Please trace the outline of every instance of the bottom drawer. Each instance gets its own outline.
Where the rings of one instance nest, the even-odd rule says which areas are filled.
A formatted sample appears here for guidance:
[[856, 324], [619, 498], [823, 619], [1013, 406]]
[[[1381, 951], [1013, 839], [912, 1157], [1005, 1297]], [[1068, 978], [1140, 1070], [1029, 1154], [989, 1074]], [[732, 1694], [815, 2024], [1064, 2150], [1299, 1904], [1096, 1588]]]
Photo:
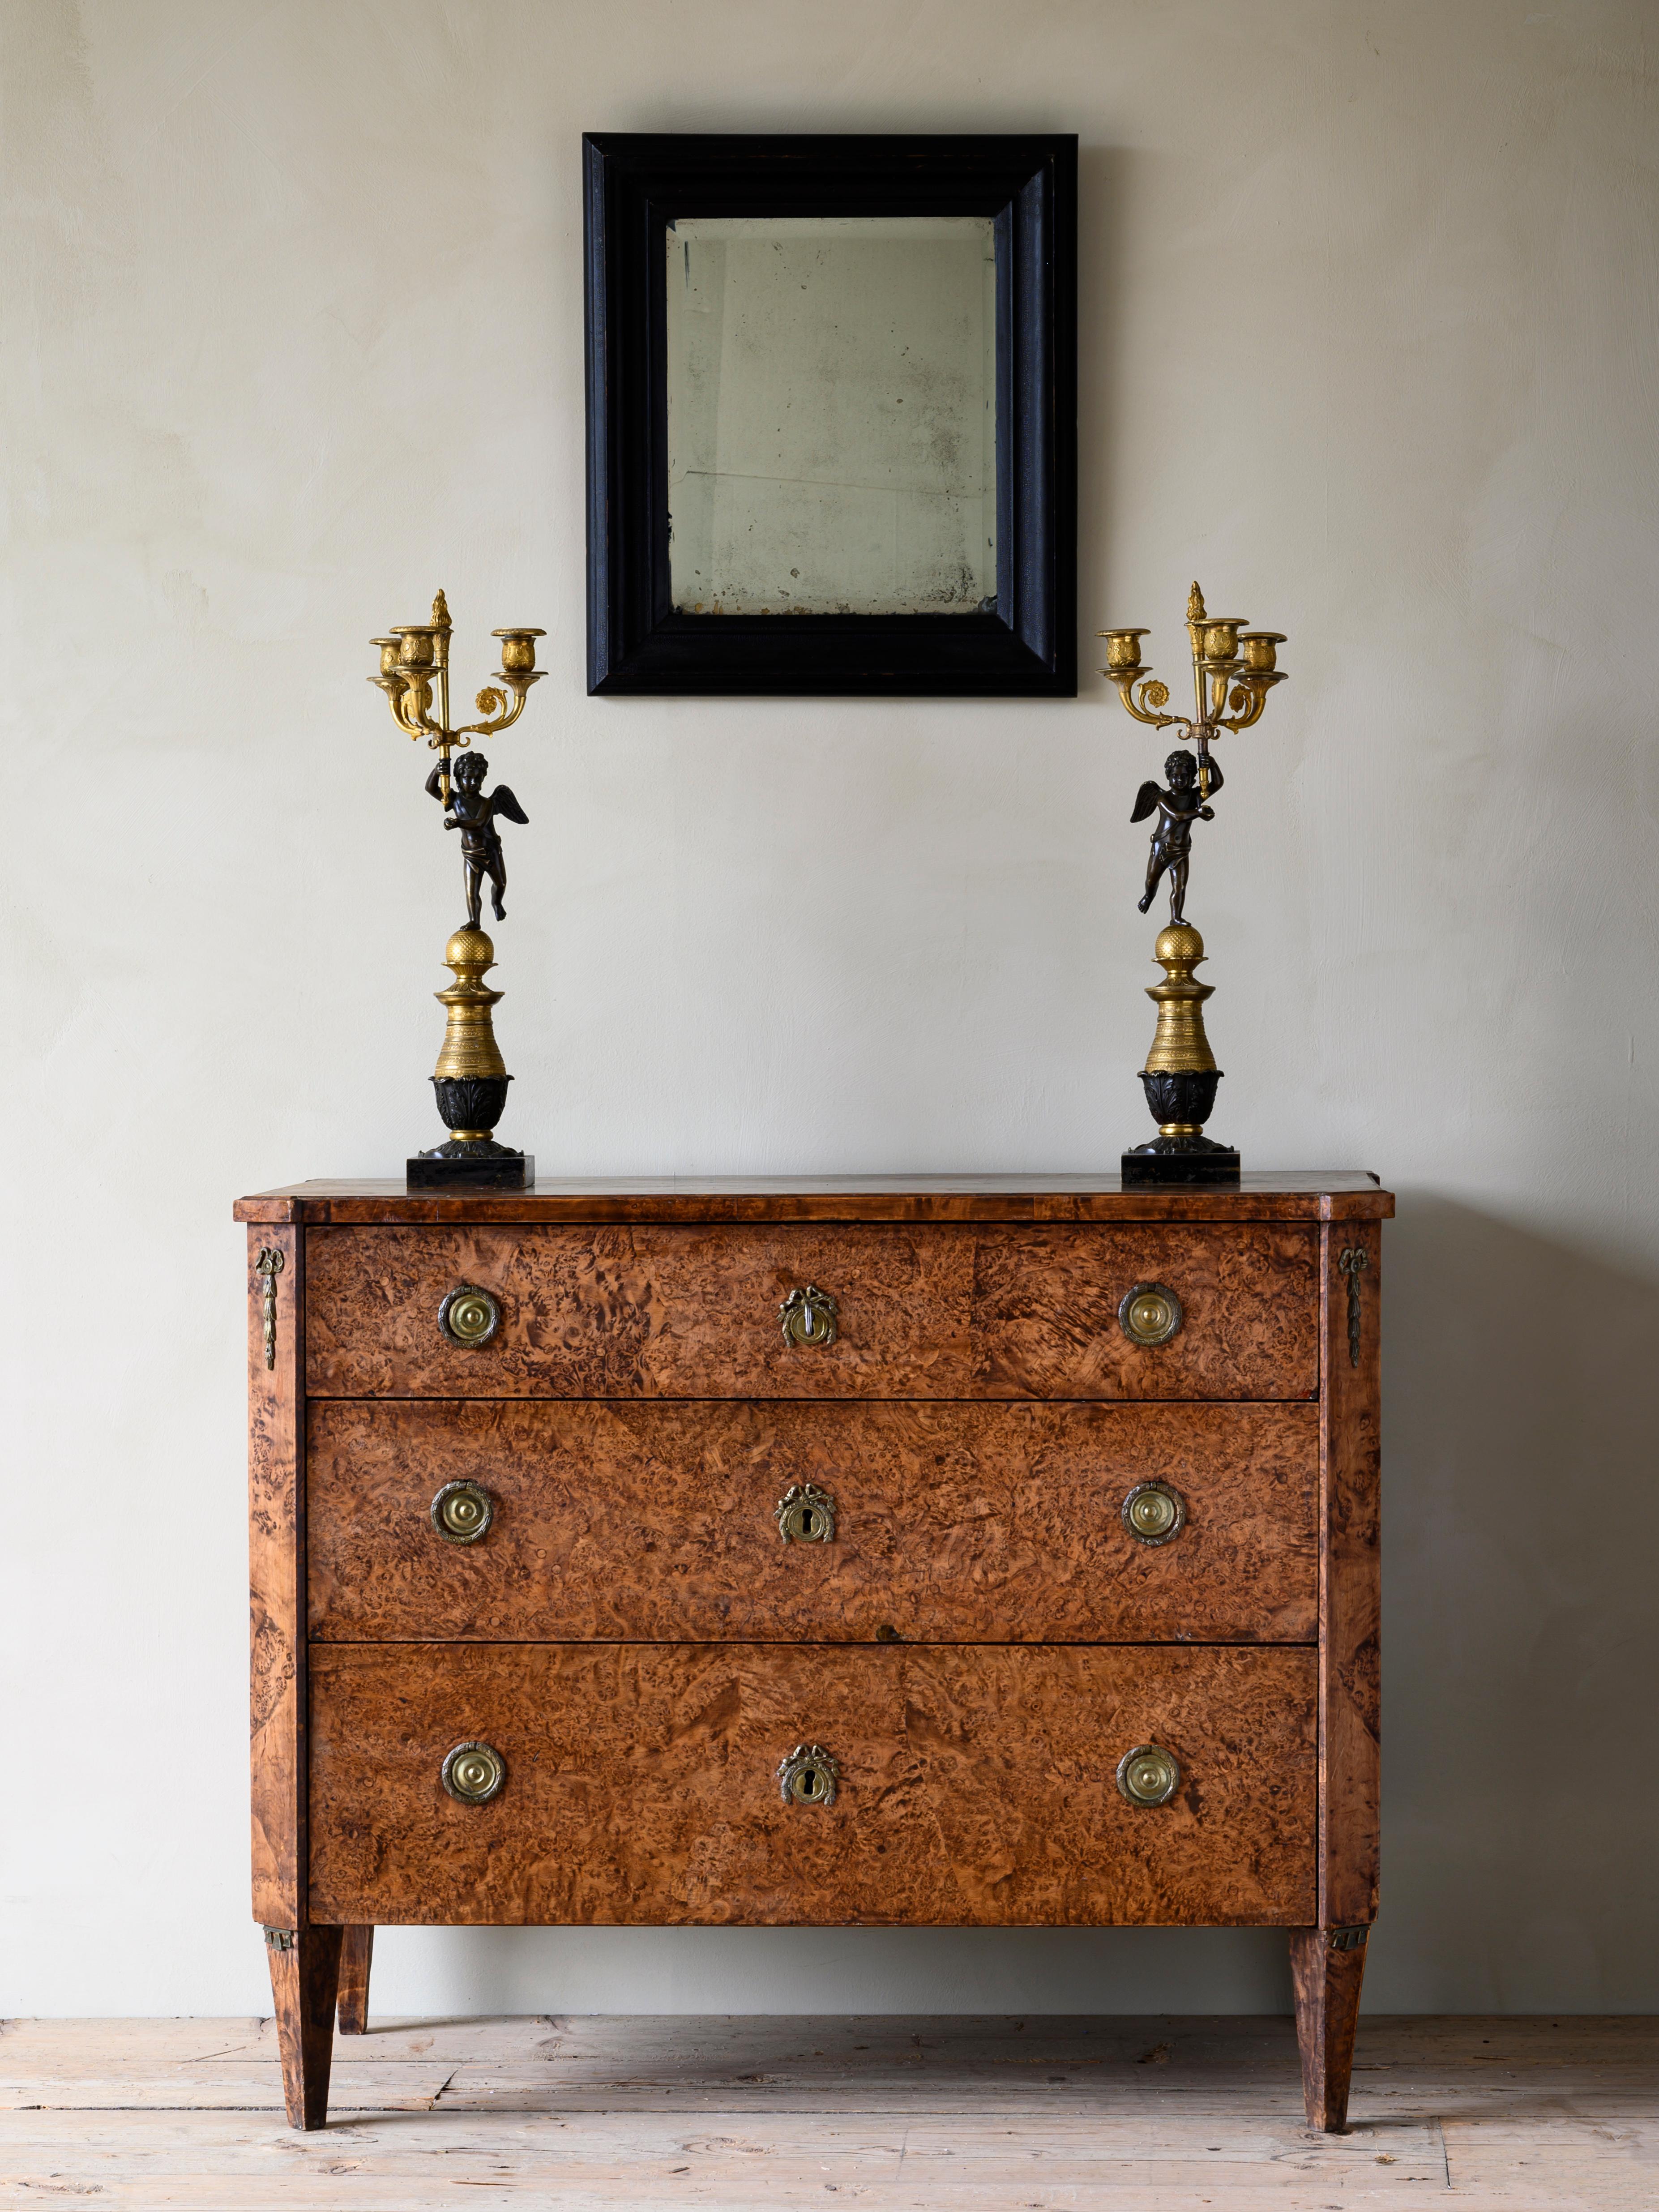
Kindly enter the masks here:
[[[497, 1924], [1310, 1924], [1316, 1918], [1315, 1653], [1263, 1647], [437, 1644], [311, 1646], [310, 1917], [323, 1923]], [[447, 1753], [476, 1739], [500, 1753], [506, 1780], [488, 1802], [458, 1802], [441, 1779]], [[1173, 1796], [1156, 1807], [1130, 1803], [1116, 1784], [1119, 1760], [1141, 1744], [1163, 1747], [1181, 1769]], [[833, 1804], [785, 1802], [777, 1770], [800, 1744], [822, 1747], [837, 1767]]]

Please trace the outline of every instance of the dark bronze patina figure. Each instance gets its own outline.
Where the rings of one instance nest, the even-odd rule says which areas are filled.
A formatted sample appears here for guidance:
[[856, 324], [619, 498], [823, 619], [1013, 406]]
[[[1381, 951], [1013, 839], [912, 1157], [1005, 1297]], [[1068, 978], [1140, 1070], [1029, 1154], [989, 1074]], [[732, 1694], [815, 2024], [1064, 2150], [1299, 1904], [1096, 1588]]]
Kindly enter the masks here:
[[[509, 787], [499, 785], [487, 796], [481, 787], [489, 766], [486, 757], [476, 752], [462, 751], [452, 769], [445, 829], [461, 831], [469, 922], [473, 928], [480, 927], [483, 890], [486, 881], [490, 887], [492, 909], [496, 920], [504, 919], [505, 863], [501, 840], [494, 822], [498, 815], [526, 827], [529, 821]], [[424, 786], [428, 794], [443, 804], [442, 765], [434, 767]]]
[[[1166, 758], [1167, 790], [1151, 779], [1141, 784], [1130, 819], [1138, 823], [1157, 810], [1158, 817], [1152, 839], [1144, 896], [1138, 902], [1139, 910], [1146, 914], [1166, 870], [1170, 875], [1171, 923], [1182, 922], [1189, 865], [1191, 829], [1194, 820], [1215, 818], [1199, 787], [1198, 765], [1192, 754], [1176, 750]], [[1211, 758], [1206, 761], [1208, 795], [1218, 793], [1224, 781], [1219, 766]]]

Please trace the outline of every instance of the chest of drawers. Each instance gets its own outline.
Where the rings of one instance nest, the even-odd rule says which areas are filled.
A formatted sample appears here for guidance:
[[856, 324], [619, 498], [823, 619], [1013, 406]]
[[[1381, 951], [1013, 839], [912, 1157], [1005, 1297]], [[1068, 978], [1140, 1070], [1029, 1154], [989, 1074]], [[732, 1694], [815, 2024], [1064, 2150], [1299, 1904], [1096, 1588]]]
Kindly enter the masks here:
[[377, 1924], [1251, 1924], [1288, 1930], [1310, 2124], [1340, 2127], [1377, 1872], [1377, 1386], [1380, 1225], [1394, 1202], [1368, 1176], [1248, 1177], [1241, 1188], [1122, 1192], [1114, 1178], [921, 1178], [787, 1184], [541, 1185], [527, 1194], [407, 1194], [399, 1184], [311, 1183], [240, 1201], [249, 1239], [253, 1914], [265, 1929], [291, 2122], [323, 2124], [333, 2027], [362, 2027]]

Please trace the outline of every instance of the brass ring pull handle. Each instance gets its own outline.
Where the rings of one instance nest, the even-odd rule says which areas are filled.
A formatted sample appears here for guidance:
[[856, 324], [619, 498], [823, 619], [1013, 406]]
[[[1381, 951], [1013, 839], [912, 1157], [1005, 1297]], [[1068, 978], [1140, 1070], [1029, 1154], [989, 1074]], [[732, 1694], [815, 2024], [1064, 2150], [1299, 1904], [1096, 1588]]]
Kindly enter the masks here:
[[440, 1773], [443, 1787], [453, 1798], [465, 1805], [482, 1805], [496, 1796], [503, 1788], [507, 1775], [503, 1758], [492, 1746], [482, 1741], [466, 1741], [455, 1746], [446, 1756]]
[[1170, 1802], [1180, 1786], [1182, 1771], [1174, 1754], [1157, 1745], [1140, 1745], [1126, 1753], [1116, 1770], [1116, 1781], [1120, 1792], [1129, 1803], [1142, 1808], [1155, 1808]]
[[1160, 1284], [1143, 1282], [1133, 1285], [1120, 1303], [1117, 1315], [1124, 1334], [1133, 1345], [1153, 1348], [1170, 1341], [1180, 1329], [1183, 1317], [1180, 1299], [1173, 1291]]
[[837, 1334], [837, 1307], [835, 1298], [811, 1284], [793, 1291], [778, 1309], [785, 1344], [789, 1346], [825, 1346], [835, 1342]]
[[781, 1764], [776, 1772], [785, 1805], [827, 1808], [836, 1802], [839, 1776], [838, 1762], [819, 1744], [799, 1744]]
[[817, 1484], [808, 1481], [791, 1485], [777, 1504], [775, 1514], [781, 1540], [825, 1543], [835, 1540], [837, 1509], [831, 1495]]
[[1121, 1523], [1129, 1534], [1146, 1546], [1159, 1546], [1169, 1542], [1180, 1534], [1186, 1522], [1186, 1504], [1180, 1492], [1163, 1480], [1148, 1480], [1135, 1485], [1125, 1497], [1121, 1510]]
[[463, 1480], [446, 1483], [432, 1498], [429, 1511], [432, 1525], [440, 1537], [454, 1545], [470, 1545], [481, 1540], [492, 1525], [495, 1506], [490, 1492], [473, 1480]]
[[477, 1348], [494, 1340], [501, 1327], [501, 1310], [499, 1302], [489, 1291], [473, 1285], [462, 1285], [447, 1294], [438, 1311], [441, 1329], [453, 1342], [465, 1348]]

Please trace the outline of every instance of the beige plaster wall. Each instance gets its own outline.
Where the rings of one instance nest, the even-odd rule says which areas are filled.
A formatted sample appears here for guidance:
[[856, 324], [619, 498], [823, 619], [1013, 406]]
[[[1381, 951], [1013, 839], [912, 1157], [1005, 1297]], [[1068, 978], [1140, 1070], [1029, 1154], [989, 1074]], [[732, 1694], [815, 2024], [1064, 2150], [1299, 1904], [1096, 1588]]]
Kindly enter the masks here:
[[[1367, 1163], [1402, 1194], [1389, 1242], [1386, 1893], [1369, 1995], [1388, 2009], [1655, 2007], [1653, 1616], [1659, 1260], [1655, 1097], [1656, 106], [1649, 6], [1459, 0], [971, 0], [515, 4], [500, 0], [10, 0], [0, 59], [7, 204], [0, 250], [6, 474], [7, 1058], [3, 2008], [230, 2012], [267, 2002], [246, 1893], [240, 1191], [307, 1174], [387, 1172], [422, 1139], [454, 860], [367, 674], [368, 636], [448, 587], [463, 674], [482, 678], [491, 625], [542, 622], [552, 672], [497, 760], [525, 803], [501, 973], [518, 1137], [569, 1170], [1085, 1168], [1139, 1134], [1149, 947], [1130, 798], [1155, 753], [1095, 679], [1074, 704], [589, 702], [583, 694], [580, 129], [1071, 129], [1082, 135], [1082, 599], [1085, 623], [1146, 622], [1169, 656], [1189, 583], [1288, 635], [1291, 682], [1237, 750], [1195, 873], [1226, 1100], [1217, 1126], [1256, 1164]], [[1287, 1998], [1277, 1940], [1229, 1935], [403, 1934], [377, 1954], [380, 2001], [395, 2008], [1262, 2007]]]

